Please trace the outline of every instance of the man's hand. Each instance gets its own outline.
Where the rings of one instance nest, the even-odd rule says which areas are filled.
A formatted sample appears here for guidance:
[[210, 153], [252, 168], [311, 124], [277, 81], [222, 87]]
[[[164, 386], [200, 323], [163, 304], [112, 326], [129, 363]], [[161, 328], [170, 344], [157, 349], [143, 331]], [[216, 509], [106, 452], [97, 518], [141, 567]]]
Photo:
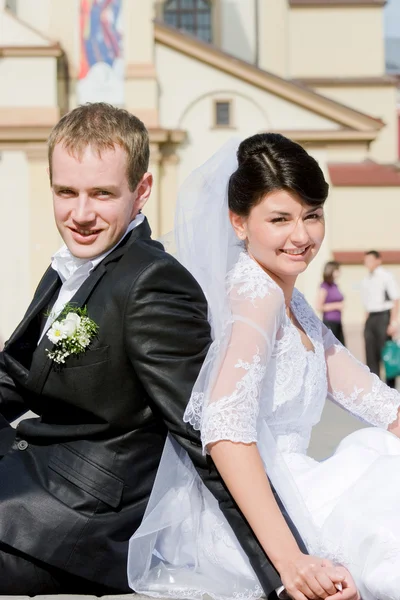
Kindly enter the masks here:
[[346, 568], [341, 566], [337, 566], [336, 568], [344, 577], [342, 584], [342, 591], [337, 592], [333, 596], [329, 596], [327, 600], [361, 600], [361, 597], [357, 589], [354, 581], [350, 573]]
[[[324, 600], [328, 598], [331, 600], [359, 600], [359, 597], [352, 595], [343, 596], [343, 592], [338, 592], [336, 584], [346, 585], [346, 594], [347, 592], [347, 586], [351, 590], [350, 584], [353, 584], [353, 589], [358, 593], [356, 589], [349, 573], [342, 567], [336, 567], [328, 560], [300, 553], [295, 559], [278, 566], [279, 573], [286, 592], [291, 599], [296, 600]], [[346, 578], [348, 574], [349, 579]]]
[[398, 331], [398, 323], [396, 322], [390, 322], [387, 328], [387, 335], [390, 337], [394, 337], [397, 335]]

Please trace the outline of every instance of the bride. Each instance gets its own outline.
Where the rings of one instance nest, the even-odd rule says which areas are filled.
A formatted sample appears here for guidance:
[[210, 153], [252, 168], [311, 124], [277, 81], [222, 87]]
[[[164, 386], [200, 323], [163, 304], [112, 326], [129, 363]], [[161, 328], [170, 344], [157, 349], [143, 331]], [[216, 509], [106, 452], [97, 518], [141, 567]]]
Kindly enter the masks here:
[[[288, 595], [296, 600], [323, 598], [359, 598], [350, 571], [363, 600], [400, 600], [400, 454], [399, 393], [384, 384], [342, 346], [318, 318], [294, 283], [318, 252], [324, 237], [324, 205], [329, 188], [316, 161], [300, 146], [278, 134], [258, 134], [243, 141], [238, 148], [230, 143], [190, 176], [180, 192], [175, 232], [178, 259], [193, 273], [207, 296], [213, 341], [185, 412], [185, 422], [201, 432], [204, 452], [210, 455], [231, 493], [280, 576]], [[131, 587], [137, 592], [157, 597], [200, 598], [205, 594], [218, 599], [256, 599], [264, 592], [213, 496], [205, 488], [183, 449], [168, 439], [144, 520], [130, 542], [128, 574]], [[343, 440], [332, 457], [319, 463], [306, 455], [312, 429], [319, 421], [327, 397], [374, 427], [355, 432]], [[310, 556], [300, 551], [271, 493], [272, 484], [303, 538]]]

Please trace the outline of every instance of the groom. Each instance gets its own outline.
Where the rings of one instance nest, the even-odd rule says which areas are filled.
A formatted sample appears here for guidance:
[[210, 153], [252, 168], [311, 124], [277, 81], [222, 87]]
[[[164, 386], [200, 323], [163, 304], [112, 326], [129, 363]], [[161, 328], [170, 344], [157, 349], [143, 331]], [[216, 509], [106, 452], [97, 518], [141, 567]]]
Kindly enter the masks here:
[[[151, 193], [152, 175], [148, 172], [149, 146], [147, 130], [137, 118], [123, 110], [99, 103], [79, 107], [60, 119], [49, 138], [49, 172], [56, 225], [65, 243], [43, 276], [27, 312], [0, 355], [0, 576], [0, 594], [82, 593], [97, 594], [129, 592], [126, 571], [128, 541], [142, 520], [168, 431], [186, 449], [206, 485], [218, 499], [225, 514], [249, 558], [267, 594], [280, 586], [279, 576], [266, 557], [214, 468], [202, 455], [199, 435], [182, 421], [184, 411], [211, 340], [205, 299], [193, 277], [152, 239], [149, 225], [141, 212]], [[20, 421], [15, 434], [9, 423], [30, 409], [40, 416]]]

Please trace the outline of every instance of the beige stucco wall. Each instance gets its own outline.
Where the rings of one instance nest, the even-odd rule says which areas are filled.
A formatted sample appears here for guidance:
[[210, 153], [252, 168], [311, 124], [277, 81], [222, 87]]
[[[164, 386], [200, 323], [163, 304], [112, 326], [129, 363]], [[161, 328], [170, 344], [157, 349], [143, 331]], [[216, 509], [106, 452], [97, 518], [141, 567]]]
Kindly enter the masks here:
[[259, 45], [259, 67], [283, 77], [290, 77], [289, 53], [289, 8], [287, 0], [276, 0], [270, 1], [258, 0], [259, 6], [259, 21], [258, 25]]
[[62, 244], [62, 240], [58, 233], [54, 220], [51, 191], [47, 171], [47, 160], [44, 153], [38, 156], [28, 156], [30, 221], [29, 222], [30, 232], [30, 287], [32, 294], [45, 270], [49, 264], [51, 256]]
[[[7, 11], [1, 11], [2, 3], [0, 3], [0, 44], [6, 46], [17, 46], [26, 44], [35, 46], [38, 45], [45, 45], [46, 41], [39, 33], [25, 27]], [[33, 16], [38, 16], [40, 11], [37, 10], [37, 5], [31, 2], [30, 3], [31, 7], [28, 22], [31, 15]], [[27, 0], [19, 0], [21, 7], [24, 6]], [[42, 3], [50, 0], [40, 0]]]
[[382, 7], [348, 7], [338, 6], [332, 7], [292, 8], [290, 12], [288, 40], [289, 48], [290, 77], [352, 77], [375, 76], [383, 75], [385, 70], [384, 57]]
[[328, 162], [344, 162], [357, 163], [363, 161], [369, 157], [369, 144], [366, 142], [355, 142], [353, 143], [345, 142], [339, 143], [328, 143], [326, 147], [328, 152]]
[[29, 222], [30, 218], [29, 193], [29, 173], [28, 164], [24, 152], [10, 151], [2, 151], [0, 155], [0, 225], [0, 251], [2, 258], [0, 262], [0, 338], [7, 339], [26, 309], [29, 301], [31, 276], [30, 269], [30, 239]]
[[0, 151], [0, 212], [3, 216], [0, 220], [0, 251], [4, 259], [0, 263], [0, 287], [2, 291], [0, 295], [0, 338], [6, 339], [18, 323], [27, 308], [36, 287], [55, 250], [61, 245], [61, 240], [54, 224], [51, 197], [46, 169], [47, 165], [45, 155], [33, 156], [22, 151]]
[[[233, 98], [235, 102], [235, 129], [240, 136], [245, 126], [245, 135], [270, 128], [275, 129], [337, 129], [338, 125], [329, 120], [221, 71], [213, 67], [177, 52], [160, 44], [156, 44], [156, 64], [161, 92], [160, 99], [160, 117], [162, 126], [174, 128], [188, 124], [191, 112], [196, 112], [196, 120], [200, 115], [202, 122], [202, 128], [209, 132], [212, 125], [211, 112], [214, 98], [218, 96], [226, 99]], [[198, 128], [197, 120], [193, 125]]]
[[254, 63], [256, 50], [255, 45], [255, 5], [254, 0], [217, 0], [217, 6], [219, 21], [220, 33], [219, 31], [220, 46], [223, 50], [243, 60]]
[[[30, 24], [30, 26], [36, 29], [40, 32], [50, 32], [51, 12], [51, 4], [57, 3], [57, 0], [41, 0], [39, 2], [33, 2], [30, 0], [18, 0], [17, 4], [18, 16], [21, 20]], [[74, 0], [70, 0], [68, 4], [72, 4]], [[38, 9], [38, 4], [40, 4], [40, 9]]]
[[0, 81], [8, 83], [5, 85], [0, 85], [0, 106], [10, 107], [15, 106], [44, 107], [57, 106], [57, 68], [56, 59], [52, 57], [7, 57], [0, 60]]
[[372, 116], [380, 119], [385, 123], [385, 127], [380, 131], [376, 140], [371, 144], [368, 157], [379, 162], [392, 162], [396, 161], [398, 152], [397, 113], [396, 109], [397, 93], [396, 86], [370, 86], [334, 86], [318, 87], [316, 91], [341, 103]]
[[400, 239], [399, 229], [400, 219], [400, 196], [398, 187], [333, 187], [330, 196], [331, 211], [329, 224], [332, 248], [336, 250], [363, 250], [372, 246], [381, 250], [398, 248]]

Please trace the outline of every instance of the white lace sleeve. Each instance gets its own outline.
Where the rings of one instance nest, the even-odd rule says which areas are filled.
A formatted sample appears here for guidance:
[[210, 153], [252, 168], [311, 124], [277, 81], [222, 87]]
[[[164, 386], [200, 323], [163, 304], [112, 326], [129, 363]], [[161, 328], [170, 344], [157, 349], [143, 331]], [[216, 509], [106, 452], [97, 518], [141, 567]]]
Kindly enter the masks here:
[[196, 421], [200, 423], [203, 448], [216, 441], [227, 440], [249, 444], [257, 441], [257, 421], [260, 391], [267, 363], [270, 358], [284, 313], [284, 298], [281, 290], [260, 268], [256, 263], [247, 257], [237, 265], [228, 288], [230, 311], [230, 318], [221, 340], [215, 342], [214, 352], [209, 355], [214, 362], [213, 374], [207, 387], [208, 391], [196, 395], [196, 390], [192, 396], [185, 418], [196, 427]]
[[390, 388], [384, 383], [363, 364], [350, 354], [326, 326], [322, 324], [327, 369], [329, 398], [351, 413], [368, 423], [375, 426], [387, 429], [389, 425], [397, 419], [400, 402], [400, 394], [394, 389]]

